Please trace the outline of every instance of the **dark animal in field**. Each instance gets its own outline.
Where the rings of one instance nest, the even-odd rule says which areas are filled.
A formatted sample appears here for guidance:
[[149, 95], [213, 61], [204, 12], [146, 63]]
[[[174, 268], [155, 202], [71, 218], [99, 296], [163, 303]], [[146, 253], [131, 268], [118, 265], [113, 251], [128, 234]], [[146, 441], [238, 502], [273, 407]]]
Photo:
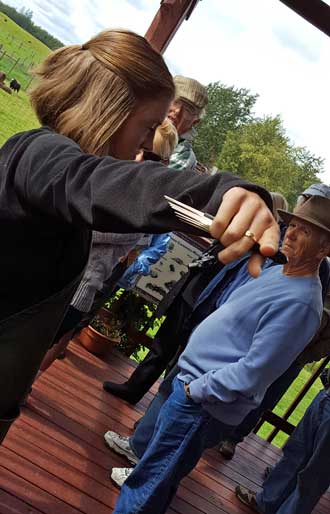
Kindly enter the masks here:
[[6, 74], [4, 72], [0, 71], [0, 89], [1, 89], [7, 93], [10, 94], [12, 93], [11, 89], [5, 84]]
[[15, 79], [12, 79], [10, 82], [10, 88], [14, 91], [19, 92], [21, 88], [21, 84]]

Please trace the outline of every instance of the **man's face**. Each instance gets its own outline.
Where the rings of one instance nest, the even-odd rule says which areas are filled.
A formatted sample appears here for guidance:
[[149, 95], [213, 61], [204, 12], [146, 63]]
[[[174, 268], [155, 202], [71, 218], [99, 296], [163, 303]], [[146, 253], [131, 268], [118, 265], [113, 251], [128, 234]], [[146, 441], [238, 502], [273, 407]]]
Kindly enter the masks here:
[[179, 135], [185, 134], [185, 133], [190, 131], [194, 125], [196, 125], [199, 121], [199, 117], [196, 110], [188, 104], [180, 100], [176, 100], [171, 103], [167, 116], [172, 122], [176, 128]]
[[286, 230], [281, 250], [287, 256], [290, 263], [299, 265], [305, 262], [309, 262], [317, 259], [320, 252], [320, 238], [322, 234], [322, 230], [307, 222], [294, 217], [293, 217]]

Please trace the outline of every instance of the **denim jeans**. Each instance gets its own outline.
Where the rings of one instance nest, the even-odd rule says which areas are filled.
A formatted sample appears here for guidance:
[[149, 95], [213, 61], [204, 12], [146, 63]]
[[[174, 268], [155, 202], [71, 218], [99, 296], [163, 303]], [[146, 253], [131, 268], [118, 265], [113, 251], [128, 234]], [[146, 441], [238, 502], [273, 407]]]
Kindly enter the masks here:
[[267, 514], [310, 514], [320, 498], [330, 485], [330, 396], [325, 391], [321, 391], [308, 408], [303, 418], [284, 447], [282, 458], [263, 484], [263, 489], [257, 496], [257, 502], [260, 512]]
[[174, 495], [182, 478], [192, 470], [199, 460], [204, 449], [215, 446], [219, 439], [219, 433], [226, 435], [232, 428], [214, 419], [198, 404], [187, 398], [182, 382], [175, 378], [173, 382], [173, 392], [161, 408], [154, 428], [152, 437], [141, 459], [122, 487], [121, 492], [114, 510], [112, 514], [164, 514]]
[[272, 384], [269, 386], [263, 399], [259, 406], [251, 411], [237, 427], [233, 430], [228, 439], [237, 444], [243, 441], [246, 436], [253, 430], [260, 418], [266, 410], [272, 410], [287, 390], [293, 381], [297, 377], [301, 370], [301, 366], [294, 361], [289, 368]]
[[151, 439], [161, 407], [169, 397], [172, 391], [172, 382], [178, 373], [179, 369], [176, 365], [162, 382], [157, 393], [148, 408], [143, 417], [139, 421], [136, 427], [133, 435], [129, 440], [130, 446], [134, 454], [140, 459], [143, 455]]

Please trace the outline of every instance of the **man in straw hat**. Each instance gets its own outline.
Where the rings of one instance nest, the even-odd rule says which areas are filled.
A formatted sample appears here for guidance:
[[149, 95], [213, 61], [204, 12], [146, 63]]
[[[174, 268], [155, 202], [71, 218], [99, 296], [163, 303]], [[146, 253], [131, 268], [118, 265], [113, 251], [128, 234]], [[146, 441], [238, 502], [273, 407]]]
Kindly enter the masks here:
[[[185, 350], [179, 360], [180, 372], [173, 382], [173, 390], [155, 418], [153, 434], [139, 461], [124, 483], [113, 514], [120, 514], [165, 512], [182, 478], [194, 468], [205, 449], [214, 446], [222, 435], [226, 436], [248, 413], [260, 403], [269, 385], [286, 370], [308, 343], [318, 328], [321, 320], [322, 306], [321, 286], [318, 273], [320, 263], [330, 252], [330, 199], [314, 197], [308, 200], [292, 214], [285, 211], [280, 211], [281, 216], [288, 224], [282, 248], [289, 262], [283, 266], [276, 266], [265, 269], [257, 280], [250, 280], [220, 300], [219, 308], [208, 317], [195, 329]], [[247, 230], [246, 236], [253, 238], [253, 234]]]
[[172, 122], [176, 128], [179, 136], [179, 142], [170, 159], [169, 167], [178, 170], [194, 170], [196, 166], [197, 162], [192, 146], [193, 134], [193, 127], [199, 123], [203, 116], [208, 102], [207, 91], [205, 87], [196, 80], [187, 77], [179, 76], [174, 76], [175, 90], [175, 98], [171, 105], [168, 113], [168, 117]]

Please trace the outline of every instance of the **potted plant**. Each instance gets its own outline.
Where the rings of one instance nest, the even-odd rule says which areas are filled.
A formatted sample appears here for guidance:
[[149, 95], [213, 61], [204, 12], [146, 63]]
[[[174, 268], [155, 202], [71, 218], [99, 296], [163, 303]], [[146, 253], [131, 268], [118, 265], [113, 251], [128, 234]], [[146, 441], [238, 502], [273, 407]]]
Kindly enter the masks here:
[[97, 355], [104, 355], [113, 344], [122, 352], [129, 357], [132, 353], [136, 356], [140, 349], [146, 346], [150, 347], [151, 339], [142, 331], [148, 326], [152, 312], [156, 308], [152, 305], [146, 305], [146, 301], [141, 297], [132, 291], [119, 290], [114, 296], [107, 301], [89, 326], [82, 330], [78, 337], [79, 342], [91, 352]]

